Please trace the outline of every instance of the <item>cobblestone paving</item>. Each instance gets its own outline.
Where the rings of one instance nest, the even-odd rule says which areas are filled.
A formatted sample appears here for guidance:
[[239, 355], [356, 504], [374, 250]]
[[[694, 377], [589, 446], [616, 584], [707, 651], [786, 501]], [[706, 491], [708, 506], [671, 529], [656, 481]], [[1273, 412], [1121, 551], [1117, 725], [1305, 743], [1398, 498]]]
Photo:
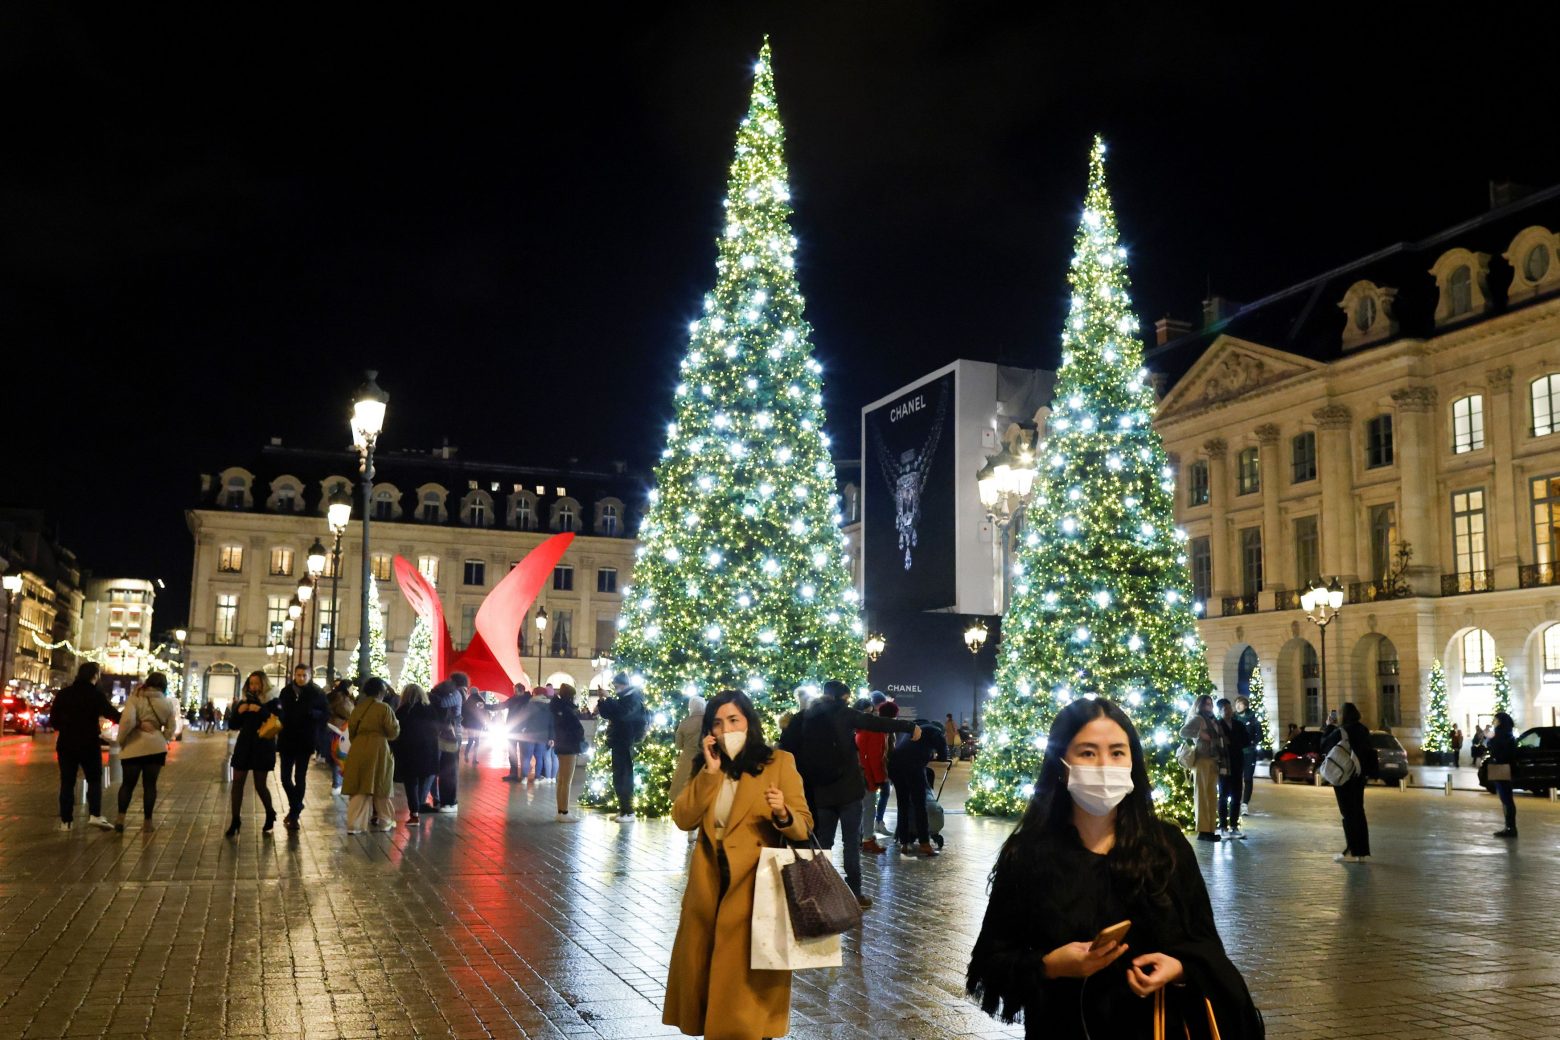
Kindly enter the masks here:
[[[658, 1010], [683, 879], [686, 841], [666, 822], [553, 824], [552, 787], [503, 784], [497, 768], [467, 769], [458, 816], [436, 816], [386, 835], [346, 837], [343, 800], [332, 801], [316, 767], [302, 833], [263, 836], [252, 792], [242, 837], [225, 841], [227, 788], [220, 777], [225, 738], [197, 733], [175, 748], [163, 777], [160, 830], [141, 834], [136, 803], [125, 835], [86, 829], [82, 810], [73, 834], [56, 832], [52, 738], [0, 740], [0, 1038], [113, 1036], [169, 1038], [458, 1037], [665, 1037]], [[1260, 782], [1249, 842], [1197, 847], [1225, 941], [1248, 978], [1274, 1038], [1379, 1036], [1560, 1037], [1560, 942], [1554, 881], [1560, 870], [1560, 807], [1531, 797], [1520, 801], [1522, 839], [1505, 845], [1488, 836], [1499, 823], [1498, 803], [1485, 795], [1373, 789], [1367, 797], [1376, 863], [1350, 868], [1330, 862], [1342, 842], [1330, 791]], [[1003, 823], [949, 814], [946, 853], [933, 862], [880, 858], [865, 869], [877, 901], [860, 933], [847, 937], [844, 968], [797, 975], [790, 1036], [801, 1038], [1017, 1037], [1022, 1031], [987, 1019], [962, 998], [962, 973], [984, 908], [983, 879], [1008, 828]]]

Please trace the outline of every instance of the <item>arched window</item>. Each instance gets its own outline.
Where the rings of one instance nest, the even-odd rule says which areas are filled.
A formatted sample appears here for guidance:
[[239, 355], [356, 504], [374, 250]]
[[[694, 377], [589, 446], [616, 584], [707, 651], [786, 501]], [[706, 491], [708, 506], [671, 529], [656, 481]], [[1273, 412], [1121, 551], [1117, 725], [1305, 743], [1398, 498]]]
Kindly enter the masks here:
[[579, 531], [579, 507], [577, 502], [571, 498], [561, 498], [554, 506], [552, 514], [552, 528], [556, 531]]
[[395, 519], [397, 494], [388, 488], [380, 488], [375, 490], [374, 497], [374, 520], [389, 521]]
[[1453, 430], [1453, 452], [1459, 454], [1484, 448], [1485, 440], [1483, 405], [1482, 395], [1475, 394], [1458, 399], [1452, 404]]
[[612, 537], [617, 536], [620, 530], [620, 520], [618, 508], [614, 503], [603, 504], [601, 520], [601, 535]]
[[1560, 624], [1554, 624], [1545, 629], [1543, 635], [1543, 647], [1544, 661], [1543, 668], [1546, 682], [1560, 682]]
[[529, 492], [516, 492], [511, 496], [509, 507], [509, 523], [512, 528], [522, 530], [533, 530], [537, 526], [535, 500]]
[[1457, 317], [1471, 313], [1473, 308], [1471, 268], [1467, 265], [1460, 265], [1452, 272], [1448, 281], [1449, 303], [1449, 317]]
[[1235, 696], [1249, 698], [1251, 678], [1258, 668], [1259, 664], [1259, 658], [1254, 648], [1247, 646], [1243, 652], [1237, 664], [1237, 679]]
[[249, 481], [241, 475], [232, 475], [226, 479], [223, 505], [232, 509], [242, 509], [247, 506]]
[[436, 491], [429, 490], [423, 493], [419, 510], [419, 519], [428, 522], [439, 522], [442, 509], [442, 496]]
[[1490, 682], [1496, 658], [1496, 648], [1494, 639], [1485, 629], [1472, 629], [1462, 637], [1463, 676], [1465, 681]]
[[1532, 382], [1530, 388], [1532, 411], [1532, 432], [1535, 437], [1548, 435], [1560, 431], [1560, 373], [1547, 374]]
[[462, 520], [468, 526], [481, 528], [489, 525], [492, 514], [491, 501], [486, 492], [480, 491], [472, 491], [462, 500]]
[[1322, 724], [1320, 688], [1320, 662], [1316, 649], [1307, 641], [1302, 648], [1301, 670], [1304, 695], [1304, 706], [1305, 726], [1315, 726]]

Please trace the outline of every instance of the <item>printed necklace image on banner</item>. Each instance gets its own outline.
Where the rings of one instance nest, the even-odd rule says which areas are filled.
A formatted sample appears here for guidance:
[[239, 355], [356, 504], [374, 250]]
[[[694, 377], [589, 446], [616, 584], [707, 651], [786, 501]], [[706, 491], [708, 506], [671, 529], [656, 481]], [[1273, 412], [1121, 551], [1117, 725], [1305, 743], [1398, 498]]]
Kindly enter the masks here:
[[942, 430], [946, 408], [948, 392], [946, 383], [941, 388], [934, 418], [924, 446], [920, 450], [910, 449], [901, 452], [896, 461], [885, 442], [877, 425], [871, 427], [877, 457], [887, 486], [893, 490], [896, 510], [895, 524], [899, 547], [904, 553], [904, 570], [912, 569], [912, 551], [917, 545], [917, 530], [921, 517], [922, 499]]

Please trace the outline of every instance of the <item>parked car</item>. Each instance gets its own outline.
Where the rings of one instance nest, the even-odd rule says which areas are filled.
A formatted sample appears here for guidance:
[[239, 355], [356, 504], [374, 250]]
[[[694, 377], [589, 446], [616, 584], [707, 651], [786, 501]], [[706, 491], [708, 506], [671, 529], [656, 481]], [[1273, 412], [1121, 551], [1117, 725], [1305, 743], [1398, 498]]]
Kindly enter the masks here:
[[[1560, 727], [1548, 726], [1529, 729], [1518, 738], [1512, 771], [1514, 788], [1545, 796], [1550, 789], [1560, 787]], [[1478, 780], [1487, 790], [1493, 791], [1493, 786], [1487, 779], [1488, 759], [1479, 765]]]
[[1270, 764], [1270, 777], [1276, 783], [1316, 783], [1317, 768], [1321, 759], [1320, 745], [1323, 734], [1320, 729], [1302, 729], [1276, 750]]
[[1371, 742], [1377, 753], [1379, 764], [1378, 778], [1381, 782], [1395, 785], [1402, 781], [1412, 782], [1406, 751], [1390, 732], [1373, 730], [1371, 734]]
[[30, 702], [20, 695], [7, 694], [0, 698], [0, 712], [3, 712], [4, 724], [4, 733], [30, 735], [34, 733], [36, 722], [34, 709]]

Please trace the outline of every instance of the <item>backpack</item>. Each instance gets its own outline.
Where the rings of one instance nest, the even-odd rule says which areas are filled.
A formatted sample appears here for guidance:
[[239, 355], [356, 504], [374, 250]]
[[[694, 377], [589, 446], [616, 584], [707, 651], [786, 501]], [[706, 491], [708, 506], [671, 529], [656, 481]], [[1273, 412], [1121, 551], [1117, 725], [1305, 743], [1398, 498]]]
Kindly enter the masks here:
[[805, 713], [793, 721], [792, 725], [799, 727], [796, 756], [797, 769], [808, 786], [818, 787], [830, 784], [844, 777], [851, 766], [859, 761], [853, 738], [847, 753], [839, 742], [839, 733], [828, 714], [813, 715]]
[[1332, 747], [1320, 764], [1318, 770], [1323, 783], [1336, 788], [1361, 775], [1361, 767], [1358, 759], [1352, 750], [1346, 731], [1340, 738], [1339, 742]]

